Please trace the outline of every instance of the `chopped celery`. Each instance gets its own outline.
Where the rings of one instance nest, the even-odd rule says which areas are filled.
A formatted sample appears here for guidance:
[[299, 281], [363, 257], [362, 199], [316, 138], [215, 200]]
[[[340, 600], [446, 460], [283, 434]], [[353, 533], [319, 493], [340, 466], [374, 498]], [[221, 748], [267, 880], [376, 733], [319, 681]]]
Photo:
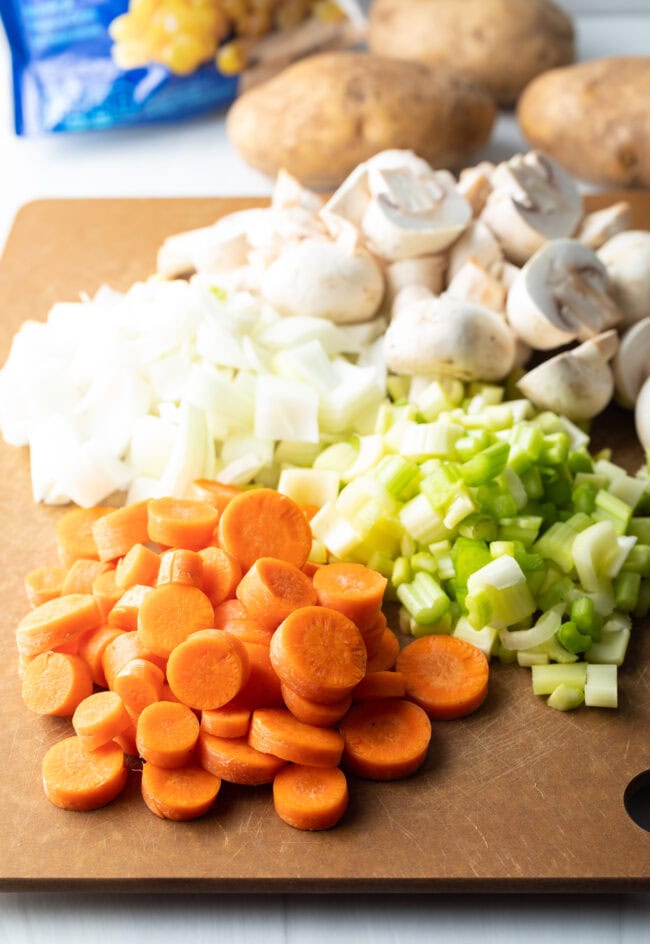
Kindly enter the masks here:
[[650, 517], [632, 517], [628, 526], [627, 533], [638, 538], [639, 545], [650, 545]]
[[600, 641], [594, 642], [584, 657], [589, 663], [622, 665], [628, 646], [631, 634], [629, 628], [625, 628], [614, 631], [609, 631], [605, 628], [602, 633]]
[[617, 675], [617, 666], [613, 664], [589, 664], [586, 671], [585, 694], [585, 705], [592, 707], [616, 708], [618, 704]]
[[550, 695], [557, 686], [563, 684], [584, 690], [587, 676], [587, 664], [582, 662], [570, 664], [553, 664], [533, 666], [532, 671], [532, 684], [534, 695]]
[[606, 491], [601, 489], [596, 495], [595, 504], [596, 507], [593, 516], [595, 520], [610, 520], [618, 534], [625, 534], [632, 516], [632, 507], [627, 503]]
[[584, 689], [575, 687], [562, 683], [554, 689], [547, 699], [547, 705], [552, 708], [563, 711], [574, 710], [584, 703]]
[[438, 571], [438, 567], [435, 556], [427, 552], [418, 552], [411, 557], [410, 562], [413, 572], [423, 571], [435, 575]]
[[448, 610], [451, 602], [449, 598], [430, 574], [423, 572], [417, 572], [411, 582], [400, 584], [397, 588], [397, 595], [399, 600], [408, 611], [418, 625], [424, 625], [436, 623]]
[[344, 473], [356, 460], [358, 452], [358, 448], [348, 442], [343, 441], [332, 444], [317, 456], [313, 463], [313, 468], [335, 471], [340, 474]]
[[574, 622], [568, 621], [562, 625], [556, 634], [556, 638], [560, 644], [570, 653], [577, 654], [583, 653], [589, 650], [593, 642], [592, 637], [587, 634], [581, 634]]
[[413, 574], [409, 558], [401, 556], [394, 561], [391, 576], [391, 582], [396, 589], [401, 585], [409, 582], [413, 579]]
[[650, 545], [646, 544], [637, 544], [631, 548], [622, 565], [622, 571], [638, 573], [644, 578], [650, 578]]
[[596, 611], [593, 599], [585, 596], [580, 596], [571, 603], [570, 618], [580, 633], [587, 634], [595, 641], [599, 640], [603, 625], [603, 617]]
[[641, 575], [635, 572], [622, 570], [617, 576], [614, 581], [614, 593], [616, 606], [621, 610], [630, 611], [634, 610], [638, 602], [639, 594], [641, 583]]
[[453, 618], [449, 609], [436, 622], [428, 624], [419, 624], [416, 620], [409, 616], [409, 621], [408, 632], [414, 637], [419, 638], [426, 635], [451, 635], [454, 627]]
[[483, 485], [497, 477], [505, 469], [508, 458], [510, 447], [507, 443], [496, 443], [479, 452], [460, 467], [460, 473], [467, 485], [474, 486]]
[[485, 626], [478, 630], [473, 627], [465, 617], [461, 617], [457, 622], [453, 630], [452, 635], [465, 641], [470, 643], [483, 651], [488, 658], [492, 655], [498, 642], [498, 632], [495, 627]]
[[505, 556], [494, 559], [479, 570], [471, 574], [467, 582], [468, 593], [466, 599], [470, 622], [477, 629], [488, 623], [498, 629], [512, 625], [527, 617], [535, 611], [536, 605], [526, 581], [525, 576], [515, 559]]
[[419, 489], [419, 468], [417, 464], [397, 455], [389, 455], [382, 459], [375, 470], [375, 475], [379, 481], [394, 498], [401, 501], [405, 501], [416, 496]]
[[561, 607], [556, 607], [541, 616], [534, 626], [528, 629], [507, 631], [503, 630], [499, 633], [501, 643], [504, 648], [516, 651], [523, 651], [533, 649], [541, 646], [548, 640], [555, 636], [560, 626], [561, 616]]
[[516, 660], [519, 665], [525, 667], [530, 667], [538, 665], [545, 665], [549, 663], [549, 655], [541, 651], [521, 650], [516, 652]]

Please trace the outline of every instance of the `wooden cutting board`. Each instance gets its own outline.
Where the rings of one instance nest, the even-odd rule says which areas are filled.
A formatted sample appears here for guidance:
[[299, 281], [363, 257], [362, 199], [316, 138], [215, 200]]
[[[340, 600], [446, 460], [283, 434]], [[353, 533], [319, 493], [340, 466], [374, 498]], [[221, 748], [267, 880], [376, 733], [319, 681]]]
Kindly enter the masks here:
[[[3, 487], [0, 496], [0, 598], [2, 602], [0, 649], [1, 766], [0, 879], [2, 889], [270, 891], [341, 891], [650, 890], [650, 834], [630, 820], [622, 800], [627, 783], [650, 766], [650, 624], [637, 624], [620, 682], [620, 710], [583, 709], [566, 714], [553, 711], [532, 694], [528, 670], [494, 664], [488, 699], [478, 713], [462, 721], [434, 724], [430, 757], [421, 773], [392, 785], [352, 780], [350, 811], [335, 831], [311, 834], [292, 830], [274, 815], [269, 788], [247, 789], [224, 785], [214, 811], [202, 820], [179, 825], [154, 818], [139, 798], [139, 773], [132, 771], [126, 791], [113, 805], [89, 814], [68, 813], [48, 804], [40, 786], [40, 763], [46, 748], [69, 732], [69, 721], [35, 717], [21, 703], [14, 647], [14, 627], [27, 609], [21, 579], [29, 569], [55, 560], [54, 526], [58, 511], [31, 503], [27, 450], [0, 446]], [[52, 303], [95, 291], [104, 282], [121, 289], [153, 272], [156, 249], [167, 234], [209, 223], [220, 215], [257, 202], [243, 199], [55, 200], [32, 203], [19, 212], [0, 267], [0, 362], [4, 362], [13, 333], [25, 318], [44, 319]], [[597, 424], [597, 442], [614, 444], [615, 458], [633, 470], [641, 461], [629, 414], [613, 409]], [[650, 194], [632, 196], [636, 226], [650, 227]], [[612, 201], [611, 195], [597, 198], [600, 205]]]

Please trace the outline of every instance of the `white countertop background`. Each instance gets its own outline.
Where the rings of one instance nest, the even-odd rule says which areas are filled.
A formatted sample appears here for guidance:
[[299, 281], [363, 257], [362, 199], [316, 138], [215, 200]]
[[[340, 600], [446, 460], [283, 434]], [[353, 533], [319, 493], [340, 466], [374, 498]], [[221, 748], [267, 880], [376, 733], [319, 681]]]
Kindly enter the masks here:
[[[470, 944], [650, 944], [650, 895], [500, 895], [377, 895], [280, 896], [210, 895], [93, 895], [5, 893], [0, 894], [0, 943], [5, 944], [101, 944], [118, 941], [122, 944], [169, 944], [176, 941], [198, 944], [217, 941], [221, 944], [324, 944], [331, 941], [360, 944]], [[41, 197], [267, 195], [270, 191], [270, 181], [244, 165], [227, 145], [222, 115], [203, 117], [182, 124], [19, 140], [13, 133], [10, 92], [10, 64], [5, 38], [0, 36], [0, 249], [8, 233], [15, 212], [22, 203]], [[562, 5], [576, 12], [580, 59], [606, 55], [650, 53], [650, 0], [561, 0]], [[511, 114], [500, 117], [491, 143], [481, 156], [499, 160], [525, 147]], [[650, 834], [648, 838], [648, 870], [650, 874]]]

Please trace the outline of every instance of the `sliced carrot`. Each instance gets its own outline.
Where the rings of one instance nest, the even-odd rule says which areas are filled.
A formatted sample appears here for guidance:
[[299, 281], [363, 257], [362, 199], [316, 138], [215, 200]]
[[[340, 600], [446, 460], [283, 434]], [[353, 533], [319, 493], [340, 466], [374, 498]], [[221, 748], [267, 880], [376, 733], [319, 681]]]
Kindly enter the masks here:
[[133, 659], [145, 659], [151, 662], [164, 672], [166, 665], [165, 659], [153, 653], [143, 645], [135, 631], [121, 632], [105, 646], [102, 656], [102, 666], [108, 688], [112, 688], [115, 677], [124, 666]]
[[229, 738], [239, 738], [246, 737], [250, 724], [251, 711], [245, 708], [235, 708], [228, 705], [218, 709], [202, 711], [200, 726], [203, 731], [216, 737]]
[[159, 667], [144, 659], [132, 659], [126, 665], [122, 667], [113, 679], [112, 689], [119, 695], [129, 715], [135, 720], [147, 706], [159, 701], [164, 683], [164, 675]]
[[302, 607], [316, 605], [317, 601], [315, 590], [309, 578], [296, 566], [288, 562], [268, 557], [264, 557], [257, 560], [244, 576], [237, 587], [236, 595], [245, 607], [249, 616], [256, 620], [266, 629], [273, 630], [292, 612]]
[[242, 568], [236, 559], [221, 548], [210, 546], [202, 549], [199, 553], [203, 563], [203, 589], [215, 608], [235, 595], [236, 588], [242, 577]]
[[173, 769], [163, 768], [147, 762], [143, 767], [141, 784], [142, 796], [148, 808], [156, 815], [164, 819], [175, 821], [186, 821], [195, 819], [206, 814], [213, 806], [221, 786], [221, 780], [200, 767], [191, 765]]
[[383, 575], [358, 563], [349, 563], [337, 562], [318, 569], [313, 578], [313, 584], [320, 604], [343, 613], [362, 631], [371, 627], [380, 612], [387, 580]]
[[200, 479], [193, 482], [193, 497], [198, 501], [205, 502], [216, 508], [219, 513], [222, 513], [228, 503], [235, 497], [241, 493], [241, 489], [235, 486], [214, 480]]
[[286, 709], [258, 709], [253, 712], [248, 737], [249, 744], [259, 751], [272, 754], [287, 761], [308, 766], [321, 767], [336, 767], [340, 761], [343, 748], [343, 739], [339, 733], [331, 729], [307, 724], [300, 721]]
[[327, 565], [307, 560], [301, 569], [303, 573], [311, 579], [312, 579], [317, 570], [322, 567]]
[[113, 739], [122, 749], [126, 755], [134, 758], [138, 758], [138, 751], [136, 741], [136, 726], [134, 721], [130, 718], [130, 725], [120, 734]]
[[161, 694], [160, 701], [166, 701], [179, 702], [179, 700], [176, 696], [172, 691], [167, 681], [165, 681]]
[[143, 601], [138, 612], [138, 636], [145, 647], [161, 656], [165, 657], [189, 636], [199, 630], [214, 627], [214, 613], [211, 603], [205, 594], [196, 587], [182, 584], [164, 584], [153, 589]]
[[91, 752], [86, 751], [78, 737], [72, 736], [56, 743], [46, 753], [42, 763], [42, 775], [45, 794], [54, 805], [67, 810], [86, 811], [100, 808], [115, 799], [125, 786], [127, 777], [123, 750], [113, 741]]
[[185, 705], [202, 710], [218, 708], [231, 701], [243, 687], [248, 677], [250, 670], [246, 647], [238, 639], [220, 630], [209, 629], [194, 632], [172, 650], [167, 665], [167, 680], [176, 697]]
[[252, 747], [245, 738], [224, 738], [211, 735], [204, 731], [200, 731], [198, 742], [198, 757], [201, 767], [223, 780], [233, 783], [252, 786], [271, 783], [278, 772], [286, 764], [283, 760], [273, 755], [259, 752]]
[[209, 544], [214, 530], [219, 519], [219, 512], [211, 504], [184, 499], [162, 498], [149, 501], [148, 526], [149, 539], [164, 546], [183, 548], [197, 551]]
[[67, 512], [58, 519], [56, 527], [57, 546], [60, 560], [64, 567], [68, 568], [79, 558], [98, 559], [99, 555], [94, 536], [94, 524], [103, 517], [114, 512], [113, 508], [96, 506], [92, 508], [76, 508]]
[[248, 615], [244, 607], [238, 599], [228, 599], [214, 608], [215, 627], [225, 629], [230, 620], [235, 620], [246, 619]]
[[311, 529], [299, 507], [293, 500], [271, 489], [261, 488], [243, 492], [229, 502], [219, 520], [219, 544], [237, 559], [245, 572], [261, 557], [272, 557], [287, 561], [299, 567], [303, 566], [311, 551], [312, 541]]
[[121, 635], [123, 631], [115, 627], [103, 626], [85, 635], [81, 638], [78, 650], [78, 654], [89, 666], [94, 684], [102, 688], [108, 687], [102, 662], [105, 649], [117, 636]]
[[362, 637], [354, 623], [342, 614], [324, 607], [311, 606], [299, 609], [290, 614], [278, 628], [272, 637], [270, 651], [272, 664], [281, 681], [306, 698], [325, 703], [337, 701], [349, 694], [365, 675], [367, 656]]
[[157, 585], [176, 583], [193, 586], [199, 589], [203, 589], [203, 573], [204, 567], [203, 558], [195, 551], [180, 549], [173, 549], [164, 552], [160, 557], [159, 561], [160, 565], [156, 581]]
[[66, 569], [61, 566], [47, 566], [34, 569], [27, 574], [24, 581], [25, 589], [29, 603], [33, 608], [61, 595], [63, 585], [66, 575]]
[[348, 805], [348, 790], [345, 775], [338, 767], [326, 768], [318, 768], [300, 765], [288, 765], [278, 772], [273, 782], [273, 796], [274, 808], [282, 820], [292, 827], [303, 830], [317, 830], [328, 829], [336, 825], [345, 813]]
[[27, 708], [39, 714], [66, 717], [71, 717], [80, 702], [93, 692], [93, 684], [90, 669], [82, 659], [75, 655], [51, 652], [44, 652], [37, 656], [25, 669], [22, 681], [22, 696]]
[[24, 655], [35, 655], [65, 644], [91, 630], [98, 628], [102, 622], [101, 613], [93, 596], [85, 594], [72, 594], [64, 597], [58, 597], [44, 603], [30, 611], [19, 623], [16, 633], [16, 641], [19, 652]]
[[389, 670], [395, 666], [400, 650], [400, 644], [394, 632], [387, 627], [383, 632], [378, 647], [372, 656], [368, 658], [367, 667], [367, 673]]
[[484, 702], [488, 689], [489, 667], [485, 654], [472, 644], [448, 635], [428, 635], [409, 643], [402, 651], [397, 660], [397, 668], [404, 675], [407, 697], [420, 706], [433, 718], [439, 720], [450, 720], [463, 717], [476, 710]]
[[135, 585], [123, 592], [108, 614], [107, 619], [108, 624], [128, 632], [138, 629], [138, 618], [141, 606], [148, 595], [154, 591], [152, 587], [145, 585]]
[[86, 751], [92, 751], [110, 742], [131, 726], [131, 719], [119, 695], [114, 692], [104, 691], [91, 694], [80, 702], [76, 708], [72, 717], [72, 725], [83, 746]]
[[116, 572], [113, 568], [98, 576], [93, 583], [92, 592], [105, 620], [123, 594], [122, 590], [116, 586]]
[[144, 544], [148, 543], [147, 518], [147, 501], [142, 501], [111, 511], [98, 519], [93, 526], [93, 534], [100, 560], [114, 560], [127, 554], [132, 546], [139, 543]]
[[133, 545], [123, 557], [118, 561], [116, 571], [116, 585], [124, 591], [136, 585], [142, 585], [153, 586], [156, 581], [161, 563], [160, 555], [143, 544], [139, 543]]
[[426, 713], [412, 702], [395, 699], [367, 702], [354, 706], [339, 725], [345, 744], [342, 764], [354, 774], [368, 779], [384, 781], [400, 779], [409, 775], [419, 768], [425, 760], [431, 736], [431, 724]]
[[381, 647], [382, 641], [387, 625], [386, 615], [380, 611], [374, 623], [369, 627], [361, 631], [369, 659], [370, 659], [378, 652]]
[[284, 702], [289, 711], [299, 720], [311, 725], [326, 727], [330, 727], [338, 723], [350, 708], [353, 699], [349, 695], [339, 701], [328, 704], [322, 704], [306, 698], [294, 691], [288, 685], [282, 684], [281, 691]]
[[249, 642], [261, 645], [270, 646], [272, 634], [269, 630], [263, 628], [253, 619], [247, 618], [245, 619], [236, 619], [230, 620], [224, 628], [226, 632], [230, 633], [238, 638], [243, 642]]
[[101, 574], [112, 568], [111, 563], [88, 559], [80, 558], [73, 563], [67, 573], [63, 584], [61, 594], [68, 595], [73, 593], [84, 594], [92, 594], [94, 580]]
[[356, 702], [373, 701], [394, 698], [404, 699], [406, 692], [405, 679], [401, 672], [383, 670], [368, 673], [362, 681], [357, 685], [352, 694], [352, 700]]
[[175, 768], [187, 766], [192, 760], [199, 732], [199, 722], [195, 714], [189, 707], [175, 701], [158, 701], [144, 708], [137, 719], [136, 742], [139, 754], [145, 761], [164, 768]]
[[249, 710], [266, 707], [283, 707], [284, 703], [281, 692], [280, 681], [271, 663], [269, 645], [244, 641], [244, 645], [248, 656], [249, 674], [247, 681], [231, 703], [231, 707], [245, 708]]

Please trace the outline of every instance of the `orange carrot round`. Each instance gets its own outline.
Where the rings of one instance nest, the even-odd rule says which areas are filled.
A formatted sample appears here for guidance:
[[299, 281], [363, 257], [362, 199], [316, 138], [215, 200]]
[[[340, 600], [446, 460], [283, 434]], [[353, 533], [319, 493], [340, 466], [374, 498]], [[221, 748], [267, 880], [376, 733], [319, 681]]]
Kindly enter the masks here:
[[228, 503], [235, 497], [241, 493], [241, 489], [232, 485], [219, 482], [215, 480], [201, 479], [193, 481], [193, 496], [195, 500], [207, 503], [213, 506], [221, 514]]
[[356, 702], [373, 701], [394, 698], [404, 699], [406, 693], [406, 689], [404, 676], [400, 672], [383, 670], [368, 673], [361, 682], [357, 685], [352, 694], [352, 700]]
[[136, 732], [136, 742], [139, 754], [144, 760], [162, 768], [175, 768], [187, 766], [192, 759], [199, 732], [199, 722], [193, 711], [188, 707], [180, 703], [171, 701], [157, 701], [145, 707], [138, 717]]
[[249, 618], [243, 619], [232, 619], [223, 627], [225, 631], [230, 633], [238, 638], [243, 642], [248, 642], [260, 645], [270, 646], [272, 636], [272, 632], [261, 627], [257, 621]]
[[270, 650], [272, 664], [281, 681], [306, 698], [325, 703], [337, 701], [348, 695], [365, 674], [367, 657], [362, 637], [354, 623], [342, 614], [324, 607], [310, 606], [295, 611], [286, 618], [273, 635]]
[[113, 680], [112, 688], [121, 698], [127, 711], [132, 718], [136, 719], [146, 707], [160, 699], [164, 682], [164, 675], [160, 668], [147, 660], [135, 658], [131, 660], [118, 672]]
[[426, 713], [416, 705], [408, 701], [389, 700], [367, 702], [353, 706], [340, 725], [340, 730], [345, 743], [343, 758], [343, 765], [354, 774], [369, 779], [383, 781], [400, 779], [409, 775], [419, 768], [425, 760], [431, 736], [431, 724]]
[[106, 648], [117, 636], [122, 635], [122, 630], [108, 626], [103, 626], [85, 635], [81, 639], [78, 650], [78, 654], [89, 666], [94, 684], [102, 688], [108, 687], [102, 660]]
[[148, 543], [147, 520], [147, 502], [143, 501], [115, 509], [110, 509], [110, 513], [102, 515], [93, 525], [92, 531], [100, 560], [115, 560], [126, 555], [132, 546], [139, 543], [144, 544]]
[[246, 647], [236, 638], [223, 631], [210, 629], [194, 632], [172, 650], [167, 665], [167, 678], [172, 691], [183, 704], [195, 709], [213, 709], [223, 706], [236, 696], [247, 680], [250, 669]]
[[253, 712], [248, 737], [249, 744], [259, 751], [272, 754], [287, 761], [308, 766], [321, 767], [336, 767], [340, 760], [343, 748], [343, 740], [340, 734], [334, 730], [307, 724], [300, 721], [286, 709], [259, 709]]
[[380, 612], [387, 580], [384, 576], [358, 563], [337, 562], [318, 569], [313, 578], [313, 584], [320, 604], [340, 612], [353, 621], [362, 632], [372, 626]]
[[69, 569], [64, 580], [61, 591], [62, 596], [73, 594], [92, 594], [94, 581], [99, 576], [112, 568], [111, 563], [88, 559], [80, 558], [73, 563]]
[[92, 592], [102, 614], [103, 619], [107, 619], [108, 615], [123, 594], [121, 589], [117, 587], [115, 569], [111, 569], [99, 575], [95, 580], [92, 587]]
[[98, 559], [98, 549], [95, 541], [93, 527], [97, 520], [113, 512], [114, 508], [97, 506], [92, 508], [76, 508], [63, 514], [58, 520], [56, 526], [57, 547], [60, 560], [64, 567], [68, 568], [79, 558]]
[[324, 727], [331, 727], [340, 721], [350, 708], [353, 699], [349, 695], [339, 701], [328, 704], [322, 704], [306, 698], [294, 691], [288, 685], [282, 684], [281, 691], [284, 702], [289, 711], [299, 720], [307, 724]]
[[245, 708], [234, 708], [227, 705], [219, 709], [205, 710], [201, 713], [201, 720], [200, 724], [201, 730], [216, 737], [229, 738], [245, 738], [249, 730], [251, 711]]
[[116, 585], [123, 590], [127, 589], [136, 585], [142, 585], [153, 586], [157, 578], [161, 562], [160, 556], [155, 552], [141, 543], [135, 543], [117, 563], [116, 572]]
[[238, 599], [227, 599], [220, 604], [214, 607], [214, 624], [216, 628], [226, 629], [230, 620], [238, 620], [247, 618], [247, 613], [244, 607]]
[[102, 667], [108, 689], [112, 688], [115, 677], [120, 670], [132, 659], [145, 659], [151, 662], [164, 672], [166, 664], [165, 659], [153, 653], [143, 645], [136, 632], [118, 632], [118, 635], [105, 646], [102, 655]]
[[197, 552], [183, 549], [171, 549], [163, 553], [159, 559], [159, 569], [156, 581], [157, 585], [172, 583], [178, 583], [193, 586], [203, 591], [203, 559]]
[[113, 606], [108, 614], [107, 619], [108, 624], [128, 632], [137, 630], [140, 607], [147, 596], [153, 591], [149, 585], [134, 585], [125, 590]]
[[489, 666], [485, 654], [470, 643], [452, 636], [444, 635], [428, 635], [409, 643], [402, 651], [397, 660], [397, 667], [405, 679], [407, 697], [420, 706], [433, 718], [439, 720], [450, 720], [466, 716], [477, 709], [484, 702], [488, 689]]
[[281, 692], [280, 681], [271, 663], [269, 645], [265, 643], [261, 644], [242, 639], [248, 657], [249, 669], [249, 676], [242, 688], [232, 701], [231, 706], [252, 710], [264, 707], [283, 707], [284, 703]]
[[214, 626], [214, 613], [211, 603], [205, 594], [196, 587], [180, 584], [164, 584], [153, 589], [142, 602], [138, 615], [138, 635], [143, 645], [161, 656], [168, 656], [174, 648], [194, 632]]
[[132, 718], [130, 724], [126, 729], [114, 738], [115, 743], [119, 745], [127, 756], [138, 758], [138, 751], [136, 741], [136, 726]]
[[16, 633], [17, 646], [20, 653], [27, 656], [38, 654], [65, 644], [100, 626], [102, 622], [101, 613], [93, 596], [85, 594], [72, 594], [64, 597], [57, 597], [31, 610], [19, 623]]
[[338, 767], [320, 768], [301, 765], [288, 765], [278, 772], [273, 782], [273, 794], [274, 808], [282, 820], [292, 827], [303, 830], [317, 830], [328, 829], [336, 825], [345, 813], [348, 805], [348, 790], [345, 775]]
[[384, 634], [387, 627], [387, 622], [386, 617], [381, 610], [376, 619], [370, 627], [366, 628], [361, 632], [366, 648], [369, 660], [380, 650]]
[[131, 726], [131, 719], [123, 704], [122, 699], [114, 692], [104, 691], [91, 694], [79, 703], [72, 717], [72, 725], [82, 745], [86, 751], [92, 751], [110, 742]]
[[61, 566], [47, 566], [34, 569], [27, 574], [24, 581], [25, 589], [29, 603], [33, 608], [61, 595], [63, 585], [66, 575], [66, 569]]
[[309, 578], [296, 566], [285, 561], [268, 557], [264, 557], [257, 560], [240, 581], [236, 591], [237, 597], [245, 607], [249, 616], [257, 620], [265, 629], [274, 630], [293, 611], [302, 607], [317, 605], [316, 593]]
[[212, 505], [202, 502], [171, 498], [161, 498], [149, 501], [148, 514], [148, 531], [150, 540], [164, 546], [182, 548], [197, 551], [209, 544], [220, 515]]
[[389, 670], [395, 666], [400, 650], [400, 644], [394, 632], [387, 627], [383, 632], [378, 645], [372, 656], [368, 656], [367, 667], [367, 673]]
[[188, 821], [205, 815], [213, 806], [221, 786], [221, 780], [200, 767], [191, 765], [173, 769], [160, 767], [147, 762], [143, 767], [141, 784], [142, 796], [147, 806], [153, 813], [161, 818], [176, 821]]
[[90, 669], [79, 656], [49, 651], [40, 654], [26, 666], [22, 681], [22, 693], [23, 701], [29, 709], [39, 714], [66, 717], [72, 716], [79, 703], [93, 692], [93, 684]]
[[310, 527], [299, 507], [293, 500], [271, 489], [261, 488], [243, 492], [228, 503], [219, 520], [219, 544], [237, 559], [245, 572], [261, 557], [272, 557], [287, 561], [300, 568], [308, 558], [312, 544], [312, 536]]
[[214, 546], [210, 546], [200, 550], [199, 554], [203, 564], [203, 590], [215, 608], [234, 596], [237, 586], [242, 576], [241, 566], [235, 558], [222, 549]]
[[216, 737], [201, 730], [198, 741], [198, 757], [201, 767], [223, 780], [233, 783], [252, 786], [271, 783], [278, 772], [286, 762], [275, 756], [255, 750], [246, 739]]
[[111, 742], [91, 752], [87, 752], [76, 735], [55, 743], [46, 753], [42, 765], [42, 775], [45, 794], [54, 805], [67, 810], [86, 811], [100, 808], [115, 799], [125, 786], [127, 777], [123, 751], [117, 744]]

